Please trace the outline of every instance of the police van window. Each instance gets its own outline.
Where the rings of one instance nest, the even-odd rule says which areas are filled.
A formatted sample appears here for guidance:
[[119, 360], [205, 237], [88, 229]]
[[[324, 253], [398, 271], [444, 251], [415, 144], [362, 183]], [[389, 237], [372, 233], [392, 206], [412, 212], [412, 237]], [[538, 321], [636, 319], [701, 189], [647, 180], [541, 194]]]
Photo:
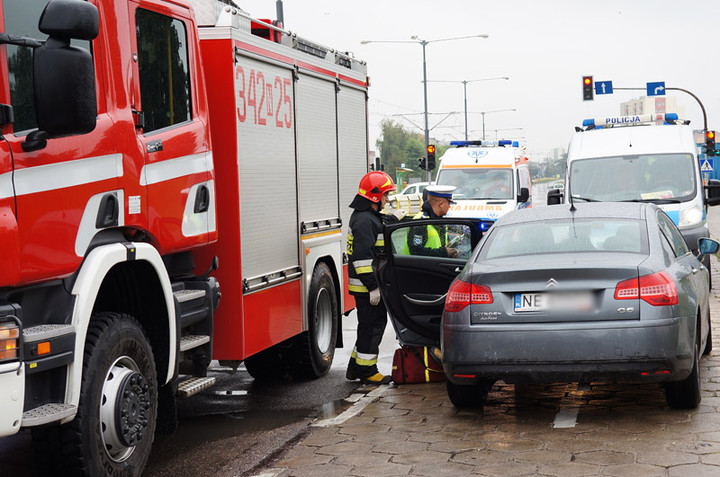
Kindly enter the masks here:
[[[33, 49], [29, 47], [23, 47], [12, 45], [6, 45], [9, 79], [10, 100], [14, 111], [14, 121], [13, 128], [15, 132], [32, 130], [37, 127], [37, 121], [35, 113], [32, 84], [33, 84], [33, 73], [32, 68]], [[7, 34], [24, 36], [44, 41], [48, 36], [38, 31], [38, 21], [48, 0], [3, 0], [3, 9], [5, 30]], [[73, 40], [70, 44], [90, 50], [90, 42], [82, 40]]]
[[186, 27], [181, 21], [157, 13], [142, 9], [137, 9], [136, 14], [139, 80], [145, 133], [191, 120], [190, 82]]

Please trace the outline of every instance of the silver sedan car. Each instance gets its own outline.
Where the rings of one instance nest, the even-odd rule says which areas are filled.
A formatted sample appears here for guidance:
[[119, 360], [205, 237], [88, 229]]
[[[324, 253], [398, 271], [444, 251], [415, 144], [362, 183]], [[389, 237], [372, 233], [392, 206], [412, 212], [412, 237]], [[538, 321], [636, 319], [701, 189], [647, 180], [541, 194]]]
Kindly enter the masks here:
[[[583, 203], [572, 206], [541, 207], [514, 211], [499, 219], [481, 240], [444, 295], [441, 289], [455, 263], [450, 259], [405, 256], [390, 252], [379, 269], [383, 293], [401, 342], [426, 345], [435, 339], [441, 343], [449, 397], [457, 407], [481, 405], [495, 380], [511, 383], [536, 382], [662, 382], [669, 407], [694, 409], [700, 402], [699, 358], [712, 348], [709, 303], [709, 272], [689, 250], [676, 226], [658, 206], [648, 203]], [[471, 224], [446, 224], [448, 237], [458, 234], [457, 227], [464, 227], [471, 247], [476, 236]], [[700, 239], [700, 253], [716, 253], [719, 243], [709, 239]], [[403, 230], [399, 224], [388, 233], [396, 241], [401, 241]], [[442, 318], [437, 319], [438, 301], [442, 302]], [[427, 283], [434, 278], [441, 284], [436, 287]]]

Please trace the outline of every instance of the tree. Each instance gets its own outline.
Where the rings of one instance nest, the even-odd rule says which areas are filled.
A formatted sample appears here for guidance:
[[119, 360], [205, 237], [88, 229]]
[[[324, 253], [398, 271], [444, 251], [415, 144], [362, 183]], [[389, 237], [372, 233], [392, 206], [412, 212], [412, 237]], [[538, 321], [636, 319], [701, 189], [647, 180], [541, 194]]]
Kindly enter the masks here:
[[406, 168], [411, 169], [416, 172], [410, 176], [417, 177], [425, 178], [425, 172], [419, 168], [418, 159], [425, 156], [424, 138], [421, 134], [409, 132], [401, 125], [388, 118], [384, 118], [380, 123], [381, 131], [381, 137], [376, 141], [376, 146], [380, 153], [381, 164], [384, 165], [386, 171], [396, 180], [395, 170], [404, 164]]

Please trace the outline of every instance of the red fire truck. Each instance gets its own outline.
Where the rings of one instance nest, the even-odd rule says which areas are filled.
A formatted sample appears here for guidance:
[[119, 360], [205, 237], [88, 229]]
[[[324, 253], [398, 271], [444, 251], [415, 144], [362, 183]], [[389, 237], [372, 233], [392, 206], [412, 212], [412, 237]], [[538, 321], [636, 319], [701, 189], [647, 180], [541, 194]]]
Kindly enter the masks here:
[[140, 475], [146, 463], [157, 426], [173, 428], [176, 396], [189, 396], [214, 383], [206, 371], [212, 359], [240, 363], [255, 377], [288, 373], [297, 378], [316, 378], [328, 372], [336, 346], [341, 346], [340, 319], [355, 304], [346, 291], [345, 231], [356, 186], [368, 167], [367, 80], [365, 64], [352, 56], [309, 41], [268, 22], [254, 20], [228, 2], [171, 0], [50, 0], [0, 0], [0, 245], [0, 437], [28, 428], [48, 463], [65, 466], [72, 475]]

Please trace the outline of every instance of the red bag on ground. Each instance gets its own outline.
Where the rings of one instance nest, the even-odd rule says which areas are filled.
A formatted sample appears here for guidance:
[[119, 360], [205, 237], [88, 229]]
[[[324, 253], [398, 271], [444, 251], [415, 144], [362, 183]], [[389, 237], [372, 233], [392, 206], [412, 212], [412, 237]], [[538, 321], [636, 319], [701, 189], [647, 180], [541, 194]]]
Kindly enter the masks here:
[[402, 384], [422, 383], [431, 382], [439, 382], [445, 380], [445, 376], [441, 362], [435, 357], [428, 347], [416, 346], [403, 346], [395, 350], [392, 369], [392, 378], [395, 383]]

